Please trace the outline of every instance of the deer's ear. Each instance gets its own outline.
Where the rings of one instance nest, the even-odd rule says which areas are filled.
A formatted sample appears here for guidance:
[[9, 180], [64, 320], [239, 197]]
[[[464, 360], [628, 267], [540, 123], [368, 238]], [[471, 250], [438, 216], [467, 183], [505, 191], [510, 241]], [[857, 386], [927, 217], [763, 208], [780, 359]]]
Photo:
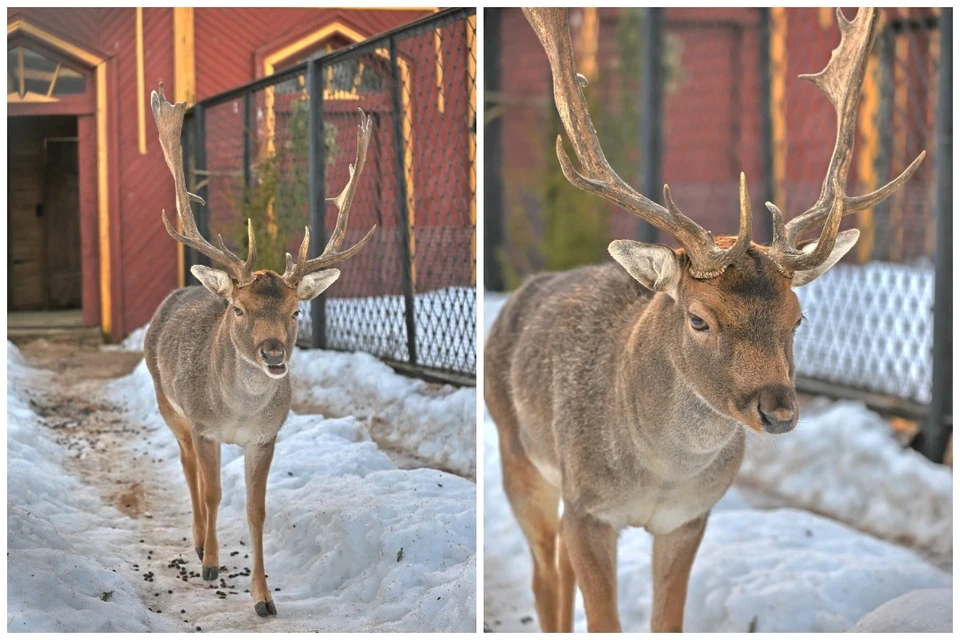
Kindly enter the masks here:
[[199, 280], [204, 287], [212, 293], [223, 299], [230, 300], [234, 287], [231, 277], [226, 272], [216, 269], [201, 265], [195, 265], [190, 268], [192, 274]]
[[608, 250], [612, 257], [627, 270], [630, 275], [644, 286], [655, 292], [662, 291], [668, 294], [672, 299], [677, 299], [681, 270], [679, 260], [674, 251], [662, 245], [648, 244], [630, 240], [616, 240], [610, 243]]
[[307, 274], [300, 281], [297, 286], [297, 295], [299, 300], [304, 301], [311, 300], [319, 295], [337, 280], [340, 274], [338, 269], [333, 268]]
[[[859, 237], [859, 229], [850, 229], [837, 234], [834, 248], [826, 260], [821, 264], [808, 270], [794, 272], [791, 286], [795, 288], [810, 283], [834, 266], [856, 243]], [[800, 248], [805, 253], [811, 253], [816, 249], [818, 242], [813, 242]]]

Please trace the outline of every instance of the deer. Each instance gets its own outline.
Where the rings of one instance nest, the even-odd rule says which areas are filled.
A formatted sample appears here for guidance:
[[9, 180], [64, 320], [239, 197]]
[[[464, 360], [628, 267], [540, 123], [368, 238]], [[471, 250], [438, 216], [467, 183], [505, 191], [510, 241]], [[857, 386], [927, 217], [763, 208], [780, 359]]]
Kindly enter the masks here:
[[263, 553], [263, 531], [267, 480], [278, 434], [290, 411], [292, 390], [288, 364], [298, 335], [299, 302], [315, 299], [339, 278], [340, 269], [330, 267], [357, 254], [376, 232], [376, 224], [353, 247], [341, 250], [355, 193], [364, 166], [372, 128], [372, 119], [360, 111], [356, 158], [350, 167], [348, 183], [333, 201], [339, 211], [335, 227], [320, 256], [308, 259], [311, 231], [306, 227], [296, 262], [288, 252], [283, 275], [270, 270], [253, 271], [257, 250], [252, 223], [247, 221], [248, 253], [245, 261], [229, 250], [220, 236], [216, 247], [201, 236], [190, 203], [204, 200], [186, 190], [180, 135], [187, 103], [171, 104], [165, 99], [162, 81], [151, 95], [151, 106], [166, 164], [173, 175], [181, 233], [174, 228], [163, 210], [161, 216], [166, 232], [179, 243], [204, 255], [223, 268], [194, 265], [189, 269], [201, 285], [176, 289], [160, 304], [146, 332], [144, 346], [146, 364], [154, 382], [159, 411], [179, 443], [181, 462], [191, 500], [193, 545], [202, 565], [202, 580], [216, 581], [220, 568], [216, 518], [221, 498], [220, 455], [222, 443], [242, 446], [245, 462], [246, 509], [253, 559], [250, 591], [259, 617], [278, 614], [266, 582]]
[[[607, 250], [615, 262], [532, 276], [509, 296], [487, 336], [484, 353], [484, 399], [498, 432], [504, 492], [532, 554], [535, 610], [543, 632], [572, 632], [575, 588], [582, 590], [588, 632], [621, 631], [617, 600], [617, 537], [627, 527], [641, 527], [652, 535], [652, 632], [682, 632], [689, 575], [711, 510], [735, 480], [741, 463], [747, 431], [772, 436], [792, 431], [799, 421], [792, 342], [803, 315], [794, 289], [810, 283], [837, 263], [856, 244], [858, 229], [839, 231], [842, 216], [873, 207], [903, 186], [925, 158], [922, 152], [895, 180], [870, 193], [853, 197], [846, 192], [861, 86], [880, 17], [877, 9], [860, 9], [852, 22], [837, 10], [841, 39], [822, 73], [799, 76], [813, 83], [836, 109], [837, 137], [818, 199], [810, 208], [787, 222], [777, 205], [766, 203], [774, 224], [770, 246], [752, 242], [752, 211], [744, 174], [740, 173], [738, 234], [716, 237], [680, 211], [665, 184], [661, 206], [628, 186], [607, 162], [584, 97], [585, 78], [577, 73], [566, 8], [523, 8], [550, 62], [556, 108], [581, 168], [574, 166], [558, 134], [555, 150], [564, 175], [573, 186], [610, 201], [675, 239], [680, 248], [625, 239], [612, 240]], [[803, 240], [803, 235], [822, 226], [818, 238]]]

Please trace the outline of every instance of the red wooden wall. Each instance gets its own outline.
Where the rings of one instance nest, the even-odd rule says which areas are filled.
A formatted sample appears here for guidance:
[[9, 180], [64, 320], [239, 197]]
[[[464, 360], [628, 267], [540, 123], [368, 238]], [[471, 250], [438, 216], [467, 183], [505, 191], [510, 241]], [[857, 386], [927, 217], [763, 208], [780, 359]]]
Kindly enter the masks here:
[[[146, 131], [147, 153], [141, 156], [138, 147], [135, 8], [98, 9], [48, 8], [8, 9], [8, 20], [18, 14], [32, 23], [61, 35], [81, 46], [93, 48], [112, 56], [107, 101], [111, 121], [109, 138], [111, 227], [121, 255], [113, 257], [112, 278], [120, 280], [112, 297], [114, 309], [114, 338], [119, 338], [147, 322], [163, 298], [177, 286], [177, 247], [161, 225], [160, 211], [175, 212], [172, 178], [163, 160], [149, 108], [146, 103]], [[203, 8], [195, 10], [196, 95], [201, 99], [255, 79], [255, 50], [332, 13], [371, 36], [427, 14], [423, 11], [308, 9], [237, 9]], [[144, 8], [143, 17], [145, 92], [155, 89], [158, 81], [164, 81], [168, 98], [174, 96], [173, 57], [173, 11], [169, 8]], [[81, 144], [81, 171], [96, 168], [95, 146]], [[99, 310], [85, 300], [85, 319], [92, 324], [99, 322]], [[84, 245], [83, 254], [93, 266], [97, 247]], [[82, 189], [81, 199], [89, 204], [97, 195]], [[81, 122], [81, 138], [94, 126], [94, 122]], [[85, 283], [97, 283], [99, 276], [84, 272]]]

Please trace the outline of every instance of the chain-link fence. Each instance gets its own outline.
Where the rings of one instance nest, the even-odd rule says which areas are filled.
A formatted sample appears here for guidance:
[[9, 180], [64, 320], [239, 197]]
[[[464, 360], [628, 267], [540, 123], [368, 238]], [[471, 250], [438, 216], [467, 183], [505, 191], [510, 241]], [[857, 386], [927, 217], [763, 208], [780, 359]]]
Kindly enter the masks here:
[[[774, 201], [790, 219], [816, 201], [835, 140], [836, 116], [827, 98], [797, 75], [822, 71], [840, 38], [833, 9], [571, 9], [571, 28], [579, 69], [591, 82], [586, 92], [602, 144], [615, 169], [628, 182], [657, 201], [666, 182], [685, 213], [716, 234], [736, 233], [739, 172], [746, 173], [754, 212], [754, 241], [768, 244], [773, 229], [764, 201]], [[950, 247], [936, 248], [950, 210], [949, 172], [943, 170], [952, 129], [952, 113], [940, 103], [943, 52], [952, 42], [952, 29], [942, 34], [943, 9], [884, 9], [863, 87], [848, 194], [871, 192], [897, 175], [924, 149], [927, 157], [908, 184], [880, 206], [848, 217], [841, 228], [860, 228], [862, 238], [844, 262], [813, 283], [797, 290], [808, 320], [796, 338], [796, 362], [801, 384], [819, 390], [844, 388], [891, 398], [900, 410], [920, 416], [929, 406], [944, 407], [932, 396], [938, 374], [950, 377], [949, 348], [934, 345], [935, 324], [950, 326], [949, 302], [934, 316], [936, 278], [949, 282]], [[485, 181], [503, 187], [485, 196], [485, 234], [498, 245], [487, 248], [487, 283], [511, 289], [529, 272], [604, 260], [609, 239], [625, 238], [674, 243], [634, 217], [564, 183], [550, 143], [561, 129], [552, 103], [549, 67], [535, 36], [517, 9], [503, 9], [488, 17], [485, 47], [499, 47], [500, 59], [488, 60], [486, 75], [497, 83], [485, 93], [488, 129], [499, 139], [486, 141]], [[563, 228], [578, 236], [581, 247], [571, 253]], [[949, 416], [949, 407], [931, 410], [938, 421]], [[519, 57], [530, 61], [522, 70], [509, 62]], [[566, 261], [554, 259], [559, 252], [572, 257]], [[934, 366], [935, 354], [948, 360]]]
[[[260, 268], [282, 270], [286, 251], [296, 255], [306, 224], [311, 228], [311, 255], [319, 255], [337, 216], [337, 207], [325, 200], [336, 196], [347, 182], [357, 148], [358, 107], [373, 118], [373, 132], [343, 246], [352, 246], [376, 223], [378, 230], [360, 253], [338, 266], [343, 273], [336, 284], [317, 300], [302, 305], [300, 342], [318, 348], [369, 352], [400, 368], [470, 382], [475, 374], [476, 278], [475, 243], [476, 21], [474, 9], [450, 9], [365, 41], [334, 50], [328, 50], [268, 77], [199, 103], [189, 113], [183, 130], [189, 180], [207, 206], [195, 206], [200, 229], [209, 237], [221, 232], [228, 245], [246, 251], [245, 221], [250, 218], [256, 233]], [[186, 259], [188, 265], [205, 260], [191, 252]]]

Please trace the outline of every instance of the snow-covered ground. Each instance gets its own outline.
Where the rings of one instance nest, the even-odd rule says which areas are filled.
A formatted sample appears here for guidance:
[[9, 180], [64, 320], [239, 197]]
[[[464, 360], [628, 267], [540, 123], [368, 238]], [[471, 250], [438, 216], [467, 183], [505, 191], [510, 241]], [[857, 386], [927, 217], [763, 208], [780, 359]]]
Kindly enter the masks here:
[[[952, 589], [952, 577], [898, 542], [952, 558], [952, 472], [898, 446], [883, 420], [860, 404], [822, 400], [807, 408], [793, 433], [775, 438], [751, 437], [740, 479], [714, 509], [692, 572], [685, 618], [686, 631], [846, 631], [883, 604], [918, 589]], [[486, 627], [497, 632], [538, 630], [531, 589], [531, 563], [528, 548], [502, 491], [496, 427], [485, 413], [484, 436], [484, 619]], [[650, 557], [652, 539], [644, 530], [628, 529], [620, 535], [618, 568], [619, 608], [625, 631], [648, 631], [652, 593]], [[489, 329], [506, 296], [486, 293], [483, 324]], [[586, 630], [582, 601], [578, 592], [575, 630]], [[937, 618], [934, 626], [941, 630], [952, 628], [949, 616]], [[766, 492], [764, 509], [753, 506], [757, 491]], [[929, 607], [942, 613], [942, 594]], [[903, 631], [912, 622], [900, 620]], [[891, 605], [902, 617], [904, 608]]]
[[[221, 560], [228, 568], [227, 587], [210, 585], [181, 573], [180, 567], [199, 572], [199, 562], [191, 549], [189, 503], [175, 439], [158, 414], [151, 380], [143, 362], [129, 375], [105, 384], [99, 391], [104, 402], [118, 405], [118, 423], [129, 424], [134, 432], [119, 449], [102, 452], [103, 442], [67, 447], [55, 424], [37, 414], [27, 388], [42, 389], [54, 383], [49, 372], [28, 367], [15, 347], [8, 344], [8, 631], [181, 631], [199, 628], [205, 631], [474, 631], [476, 615], [475, 483], [430, 467], [402, 470], [370, 438], [366, 421], [349, 412], [349, 397], [360, 401], [364, 410], [399, 421], [394, 427], [397, 442], [448, 468], [470, 471], [475, 465], [473, 429], [474, 391], [441, 387], [424, 394], [423, 383], [402, 378], [369, 356], [315, 352], [298, 354], [292, 369], [298, 394], [310, 394], [311, 384], [330, 384], [329, 397], [319, 392], [318, 403], [330, 403], [337, 418], [291, 414], [280, 434], [268, 484], [264, 537], [265, 565], [280, 615], [262, 620], [255, 615], [243, 570], [250, 567], [242, 456], [239, 448], [225, 444], [222, 456], [223, 495], [218, 524]], [[111, 472], [136, 484], [149, 511], [131, 517], [102, 498], [101, 492], [65, 470], [92, 464], [98, 455], [106, 459]], [[384, 389], [379, 396], [369, 390], [378, 384]]]

